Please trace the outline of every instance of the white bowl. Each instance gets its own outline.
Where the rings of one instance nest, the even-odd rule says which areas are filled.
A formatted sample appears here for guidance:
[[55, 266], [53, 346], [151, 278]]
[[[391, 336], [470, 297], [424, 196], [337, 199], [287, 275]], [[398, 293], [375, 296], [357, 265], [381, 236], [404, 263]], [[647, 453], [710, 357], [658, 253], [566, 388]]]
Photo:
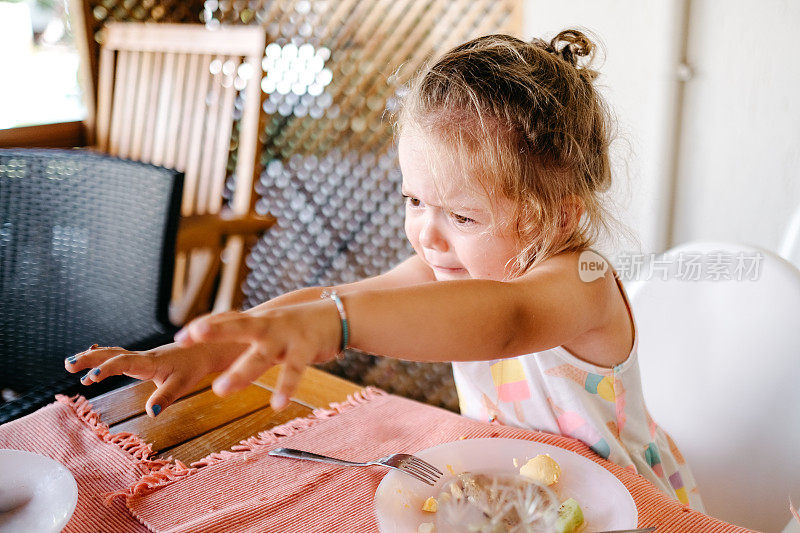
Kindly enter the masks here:
[[78, 489], [76, 481], [68, 469], [58, 462], [48, 457], [31, 452], [7, 449], [0, 449], [0, 532], [34, 532], [48, 533], [61, 531], [70, 519], [76, 506], [78, 497]]

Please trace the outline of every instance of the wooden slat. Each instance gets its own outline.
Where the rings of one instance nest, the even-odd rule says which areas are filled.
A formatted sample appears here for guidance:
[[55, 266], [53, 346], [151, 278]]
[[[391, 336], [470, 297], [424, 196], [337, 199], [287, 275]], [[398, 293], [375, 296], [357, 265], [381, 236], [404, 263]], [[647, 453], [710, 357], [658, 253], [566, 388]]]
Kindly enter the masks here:
[[4, 129], [0, 129], [0, 148], [21, 147], [37, 147], [58, 148], [83, 146], [86, 140], [84, 123], [80, 121], [69, 122]]
[[[155, 130], [153, 157], [154, 164], [167, 166], [173, 168], [172, 161], [167, 162], [167, 145], [170, 140], [174, 144], [174, 140], [170, 134], [177, 126], [177, 119], [179, 115], [181, 102], [181, 94], [184, 72], [179, 72], [181, 59], [185, 59], [185, 55], [177, 56], [173, 54], [167, 54], [164, 59], [163, 78], [158, 99], [159, 108]], [[185, 60], [183, 65], [185, 69]]]
[[180, 230], [176, 244], [176, 249], [180, 251], [187, 251], [194, 248], [205, 248], [218, 246], [223, 235], [257, 235], [274, 225], [278, 221], [275, 217], [268, 215], [263, 216], [250, 214], [240, 215], [233, 214], [230, 210], [226, 209], [217, 214], [211, 215], [194, 215], [182, 218]]
[[174, 457], [188, 464], [199, 460], [212, 453], [230, 449], [233, 446], [250, 437], [296, 418], [309, 416], [312, 411], [308, 407], [295, 403], [291, 403], [278, 413], [268, 407], [259, 410], [202, 435], [173, 447], [160, 450], [157, 456], [161, 458]]
[[193, 84], [194, 91], [190, 100], [192, 108], [188, 122], [191, 124], [190, 135], [183, 138], [189, 139], [187, 145], [188, 151], [185, 157], [185, 168], [184, 191], [181, 211], [182, 215], [189, 215], [197, 213], [196, 198], [201, 167], [200, 162], [202, 154], [202, 143], [206, 114], [208, 113], [206, 101], [211, 77], [209, 73], [209, 69], [212, 58], [209, 54], [201, 57], [195, 86]]
[[[361, 390], [361, 386], [310, 366], [305, 372], [298, 389], [291, 399], [313, 409], [327, 407], [330, 403], [347, 401], [348, 396]], [[103, 414], [102, 421], [112, 427], [121, 421], [145, 414], [145, 402], [155, 389], [155, 385], [150, 380], [135, 383], [93, 398], [90, 401], [95, 409]], [[276, 385], [281, 366], [276, 366], [263, 374], [253, 383], [268, 391], [272, 391]], [[213, 381], [220, 374], [214, 373], [205, 377], [193, 387], [190, 395], [208, 389]]]
[[232, 210], [238, 214], [244, 214], [251, 211], [253, 203], [253, 192], [254, 182], [259, 172], [255, 165], [258, 160], [260, 123], [262, 95], [260, 84], [260, 55], [250, 55], [246, 59], [253, 73], [247, 84], [243, 114], [240, 122], [238, 156], [236, 169], [237, 183], [231, 204]]
[[214, 285], [215, 278], [221, 261], [218, 247], [207, 247], [180, 254], [177, 259], [183, 260], [184, 272], [187, 274], [181, 287], [181, 296], [170, 304], [170, 321], [174, 324], [184, 324], [192, 317], [207, 311], [206, 306]]
[[115, 432], [134, 432], [147, 442], [151, 443], [155, 451], [181, 444], [207, 432], [225, 425], [232, 420], [254, 412], [267, 406], [269, 402], [270, 393], [262, 388], [251, 386], [237, 393], [232, 394], [224, 398], [219, 398], [209, 389], [178, 401], [173, 404], [158, 417], [152, 418], [143, 414], [118, 424], [113, 427]]
[[264, 30], [258, 26], [227, 26], [224, 31], [210, 31], [203, 25], [197, 24], [135, 23], [113, 23], [106, 25], [106, 35], [103, 46], [115, 50], [135, 50], [139, 51], [199, 54], [246, 55], [264, 38]]
[[109, 141], [111, 117], [112, 113], [112, 100], [114, 81], [114, 68], [115, 52], [107, 49], [102, 49], [100, 56], [100, 72], [98, 92], [97, 119], [95, 134], [98, 148], [102, 151], [108, 151], [109, 147]]
[[161, 80], [157, 90], [156, 103], [153, 107], [157, 108], [155, 116], [155, 122], [153, 125], [153, 142], [151, 157], [152, 164], [162, 165], [164, 160], [165, 149], [169, 120], [174, 103], [175, 97], [173, 93], [173, 89], [175, 85], [175, 66], [176, 56], [173, 54], [164, 54], [160, 74]]
[[131, 142], [133, 131], [134, 115], [137, 92], [139, 67], [141, 60], [141, 53], [133, 52], [128, 57], [128, 61], [126, 69], [122, 72], [123, 76], [122, 82], [123, 84], [122, 90], [116, 89], [122, 95], [121, 104], [122, 109], [119, 129], [118, 148], [118, 155], [122, 157], [127, 157], [130, 152]]
[[151, 419], [144, 412], [145, 402], [155, 388], [152, 382], [141, 382], [89, 399], [95, 410], [101, 414], [101, 420], [111, 427], [112, 432], [133, 432], [152, 445], [158, 457], [172, 457], [188, 464], [215, 452], [227, 449], [245, 439], [295, 418], [310, 416], [312, 409], [327, 407], [330, 403], [346, 401], [349, 395], [361, 390], [359, 386], [314, 368], [307, 368], [296, 393], [287, 407], [277, 413], [267, 405], [275, 384], [281, 367], [274, 367], [259, 378], [253, 386], [226, 398], [218, 398], [208, 387], [218, 374], [209, 375], [193, 387], [193, 392], [176, 402], [157, 418]]
[[230, 61], [235, 65], [232, 76], [222, 75], [222, 82], [220, 102], [215, 128], [216, 136], [212, 150], [212, 159], [210, 165], [210, 183], [201, 189], [206, 193], [206, 198], [199, 197], [198, 203], [206, 205], [206, 213], [219, 213], [223, 203], [223, 192], [227, 174], [227, 165], [230, 146], [230, 142], [233, 126], [233, 115], [236, 90], [233, 85], [233, 81], [236, 76], [236, 72], [241, 62], [239, 58], [230, 56], [223, 63]]
[[188, 252], [177, 252], [173, 268], [174, 272], [170, 308], [170, 319], [171, 323], [178, 326], [182, 325], [186, 322], [186, 318], [177, 318], [184, 316], [181, 311], [174, 315], [173, 308], [180, 305], [185, 296], [186, 292], [185, 288], [186, 282], [187, 260]]
[[[186, 171], [186, 165], [189, 159], [189, 144], [188, 140], [192, 138], [192, 112], [198, 91], [197, 86], [199, 82], [198, 76], [201, 66], [202, 58], [192, 53], [189, 57], [188, 73], [186, 75], [186, 82], [180, 97], [182, 102], [180, 120], [180, 128], [177, 130], [175, 142], [177, 145], [174, 167], [182, 171]], [[186, 188], [188, 179], [184, 178], [183, 184], [184, 194], [184, 199], [186, 196]], [[180, 212], [183, 214], [191, 214], [191, 212], [187, 213]]]
[[[122, 421], [144, 414], [146, 401], [155, 390], [155, 384], [151, 381], [141, 381], [104, 394], [91, 399], [90, 402], [96, 410], [102, 414], [102, 421], [110, 426], [117, 424]], [[209, 388], [213, 380], [219, 374], [215, 373], [205, 377], [192, 387], [190, 394]]]
[[[193, 213], [204, 214], [209, 212], [209, 195], [212, 184], [214, 178], [212, 164], [215, 143], [217, 136], [221, 134], [219, 120], [220, 114], [223, 76], [221, 72], [214, 75], [210, 82], [211, 87], [208, 96], [208, 104], [205, 116], [205, 129], [200, 154], [200, 165], [198, 170], [197, 189], [195, 193]], [[224, 64], [227, 58], [223, 56], [218, 56], [214, 59]]]
[[220, 282], [216, 297], [213, 306], [213, 312], [218, 313], [232, 310], [236, 292], [241, 290], [239, 286], [240, 280], [240, 267], [244, 259], [245, 243], [243, 238], [239, 236], [231, 236], [227, 240], [223, 253], [224, 260], [220, 278]]
[[149, 89], [148, 92], [150, 101], [146, 109], [146, 118], [143, 129], [143, 145], [141, 155], [141, 160], [147, 162], [153, 162], [153, 151], [156, 135], [158, 111], [160, 106], [167, 98], [162, 97], [161, 85], [165, 83], [162, 81], [164, 54], [157, 52], [153, 54], [153, 63]]
[[113, 76], [113, 102], [111, 110], [111, 124], [106, 149], [111, 155], [119, 155], [120, 151], [119, 141], [121, 136], [123, 120], [125, 99], [127, 95], [126, 91], [131, 53], [127, 52], [120, 52], [117, 56], [116, 69]]
[[148, 108], [152, 107], [152, 103], [150, 100], [150, 90], [152, 82], [153, 71], [154, 53], [150, 52], [142, 52], [140, 60], [140, 67], [136, 82], [136, 94], [135, 105], [133, 113], [133, 119], [131, 123], [131, 143], [128, 157], [137, 160], [141, 160], [148, 161], [142, 158], [143, 152], [143, 139], [148, 132], [146, 130], [147, 114]]
[[[324, 408], [333, 402], [343, 402], [347, 400], [349, 395], [360, 391], [363, 387], [313, 367], [308, 367], [304, 373], [298, 389], [291, 399], [312, 408]], [[269, 370], [257, 379], [255, 383], [269, 390], [274, 390], [282, 366], [278, 365]]]

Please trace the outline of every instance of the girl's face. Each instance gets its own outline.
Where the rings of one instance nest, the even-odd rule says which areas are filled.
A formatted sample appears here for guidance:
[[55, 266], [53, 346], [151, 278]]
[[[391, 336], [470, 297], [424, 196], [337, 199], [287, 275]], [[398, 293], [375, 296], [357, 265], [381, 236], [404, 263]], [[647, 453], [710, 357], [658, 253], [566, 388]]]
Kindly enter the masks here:
[[460, 186], [463, 182], [458, 165], [439, 165], [448, 167], [438, 169], [439, 176], [435, 184], [433, 174], [428, 164], [433, 153], [431, 149], [434, 145], [427, 137], [410, 128], [404, 128], [399, 137], [399, 159], [403, 177], [402, 192], [406, 199], [405, 229], [407, 237], [417, 254], [432, 270], [437, 280], [478, 279], [502, 280], [506, 278], [510, 263], [519, 251], [515, 237], [509, 230], [513, 206], [507, 198], [482, 198]]

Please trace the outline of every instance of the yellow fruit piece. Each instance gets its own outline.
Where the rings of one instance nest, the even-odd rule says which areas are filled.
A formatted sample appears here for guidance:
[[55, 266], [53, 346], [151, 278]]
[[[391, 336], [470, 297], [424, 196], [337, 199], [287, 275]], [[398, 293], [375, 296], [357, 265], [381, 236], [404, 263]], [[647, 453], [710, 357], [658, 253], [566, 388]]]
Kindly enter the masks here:
[[520, 468], [520, 474], [540, 484], [548, 486], [555, 484], [560, 477], [561, 473], [560, 465], [548, 455], [544, 455], [540, 454], [530, 460]]
[[570, 498], [563, 502], [559, 509], [556, 524], [556, 533], [575, 533], [580, 529], [584, 523], [584, 516], [582, 510], [576, 500]]
[[421, 509], [426, 512], [433, 513], [437, 512], [438, 508], [438, 504], [437, 500], [433, 497], [429, 497], [424, 503]]

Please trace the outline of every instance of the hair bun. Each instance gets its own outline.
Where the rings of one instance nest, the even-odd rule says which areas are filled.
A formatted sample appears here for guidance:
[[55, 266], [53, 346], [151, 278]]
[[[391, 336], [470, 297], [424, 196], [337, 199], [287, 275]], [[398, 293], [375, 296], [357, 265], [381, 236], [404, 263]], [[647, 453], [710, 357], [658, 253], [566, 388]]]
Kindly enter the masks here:
[[[531, 43], [562, 59], [586, 75], [591, 80], [597, 76], [597, 72], [588, 68], [592, 61], [597, 46], [581, 31], [573, 29], [568, 29], [560, 32], [548, 43], [539, 39], [534, 39]], [[588, 57], [589, 59], [584, 67], [579, 67], [578, 60], [581, 57]]]

